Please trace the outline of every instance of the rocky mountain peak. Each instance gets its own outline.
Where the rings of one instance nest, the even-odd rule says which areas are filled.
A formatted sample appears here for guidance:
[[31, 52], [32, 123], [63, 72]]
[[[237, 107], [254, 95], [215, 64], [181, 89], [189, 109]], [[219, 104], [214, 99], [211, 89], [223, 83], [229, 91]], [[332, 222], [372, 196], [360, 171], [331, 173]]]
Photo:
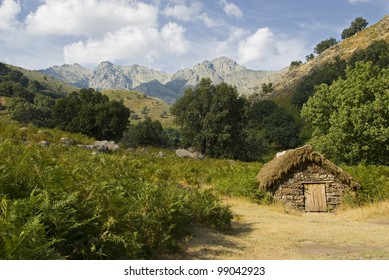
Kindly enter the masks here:
[[97, 69], [100, 68], [107, 68], [114, 67], [114, 64], [108, 61], [104, 61], [100, 63], [97, 67]]
[[103, 61], [92, 71], [79, 65], [64, 65], [60, 67], [52, 67], [41, 72], [79, 87], [90, 87], [98, 89], [134, 89], [145, 93], [151, 96], [160, 98], [171, 103], [175, 101], [184, 91], [187, 87], [195, 87], [202, 78], [210, 78], [213, 83], [216, 84], [223, 82], [236, 86], [240, 94], [244, 95], [248, 95], [256, 92], [258, 84], [275, 72], [249, 70], [227, 57], [223, 56], [210, 61], [206, 60], [193, 66], [193, 69], [183, 69], [172, 74], [147, 68], [139, 65], [125, 66], [116, 65], [108, 61]]

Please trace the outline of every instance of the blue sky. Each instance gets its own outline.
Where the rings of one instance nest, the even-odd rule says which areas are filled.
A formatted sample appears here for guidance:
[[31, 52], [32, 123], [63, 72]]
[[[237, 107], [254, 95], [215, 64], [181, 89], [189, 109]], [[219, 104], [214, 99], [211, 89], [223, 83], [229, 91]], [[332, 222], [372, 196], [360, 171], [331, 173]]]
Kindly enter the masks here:
[[89, 67], [93, 67], [106, 60], [122, 65], [140, 64], [158, 70], [172, 72], [184, 68], [189, 68], [199, 62], [222, 56], [227, 56], [250, 69], [261, 70], [278, 70], [289, 65], [292, 60], [305, 60], [305, 56], [311, 53], [316, 44], [325, 39], [333, 37], [339, 40], [342, 30], [348, 27], [355, 18], [361, 16], [372, 25], [389, 13], [389, 0], [383, 0], [246, 0], [242, 1], [234, 0], [147, 0], [143, 1], [137, 0], [0, 0], [0, 61], [31, 69], [41, 69], [56, 65], [77, 63]]

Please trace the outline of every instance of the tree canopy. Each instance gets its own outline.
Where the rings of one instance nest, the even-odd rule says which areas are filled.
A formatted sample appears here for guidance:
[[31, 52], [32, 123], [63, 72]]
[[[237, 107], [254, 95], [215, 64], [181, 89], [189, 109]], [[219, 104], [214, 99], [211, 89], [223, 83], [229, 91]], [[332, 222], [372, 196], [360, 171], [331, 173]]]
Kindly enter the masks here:
[[351, 24], [349, 28], [343, 30], [342, 34], [341, 35], [342, 39], [345, 39], [350, 37], [361, 31], [366, 28], [368, 24], [367, 20], [361, 17], [357, 17]]
[[59, 128], [66, 131], [75, 132], [80, 132], [98, 139], [119, 140], [121, 139], [123, 133], [127, 127], [128, 120], [130, 113], [129, 109], [124, 106], [122, 102], [116, 101], [109, 101], [108, 97], [92, 89], [82, 89], [78, 92], [73, 92], [64, 98], [57, 100], [57, 101], [53, 108], [53, 115], [54, 121]]
[[176, 122], [181, 128], [182, 142], [184, 146], [191, 146], [204, 154], [212, 157], [235, 158], [239, 157], [242, 146], [241, 142], [243, 138], [242, 135], [245, 122], [245, 99], [238, 96], [236, 88], [223, 83], [217, 85], [213, 85], [210, 79], [202, 79], [195, 89], [187, 89], [184, 94], [172, 107], [172, 112], [176, 117]]
[[323, 84], [317, 87], [315, 93], [302, 108], [302, 116], [312, 124], [313, 132], [312, 144], [328, 156], [336, 161], [351, 164], [362, 162], [373, 164], [388, 164], [389, 160], [389, 68], [382, 68], [375, 66], [370, 62], [357, 62], [354, 68], [348, 66], [345, 79], [339, 79], [330, 86]]
[[318, 54], [320, 54], [326, 50], [327, 49], [337, 44], [337, 40], [336, 39], [331, 37], [331, 38], [324, 40], [315, 46], [317, 47], [314, 48], [314, 52]]

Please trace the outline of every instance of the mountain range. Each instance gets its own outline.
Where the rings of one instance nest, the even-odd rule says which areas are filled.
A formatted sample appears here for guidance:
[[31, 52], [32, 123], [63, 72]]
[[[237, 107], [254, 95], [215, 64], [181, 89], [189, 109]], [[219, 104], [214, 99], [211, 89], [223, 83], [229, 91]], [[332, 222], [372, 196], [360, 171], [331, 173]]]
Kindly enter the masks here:
[[210, 61], [207, 60], [195, 65], [190, 69], [183, 69], [173, 73], [158, 71], [139, 65], [125, 66], [116, 65], [107, 61], [102, 62], [93, 70], [89, 69], [78, 64], [55, 66], [39, 71], [42, 73], [63, 81], [80, 88], [90, 87], [98, 90], [109, 89], [126, 89], [139, 91], [145, 93], [150, 96], [157, 97], [172, 104], [183, 93], [186, 88], [196, 86], [202, 77], [209, 78], [216, 84], [224, 82], [237, 87], [239, 94], [248, 95], [258, 92], [259, 86], [262, 83], [274, 80], [278, 73], [273, 71], [257, 71], [248, 69], [238, 64], [228, 57], [221, 57]]
[[[100, 90], [107, 89], [132, 89], [163, 100], [172, 103], [181, 96], [184, 90], [189, 87], [195, 87], [202, 77], [210, 78], [215, 85], [221, 82], [236, 86], [239, 93], [248, 96], [256, 93], [259, 98], [273, 98], [290, 94], [301, 79], [322, 65], [337, 58], [348, 59], [354, 52], [364, 49], [374, 41], [379, 40], [389, 41], [389, 15], [386, 15], [382, 20], [333, 46], [314, 58], [297, 67], [287, 67], [279, 71], [257, 71], [248, 69], [238, 64], [233, 60], [223, 56], [210, 61], [206, 60], [193, 66], [189, 69], [183, 69], [173, 73], [158, 71], [139, 65], [125, 66], [119, 66], [107, 61], [100, 63], [93, 71], [78, 64], [55, 66], [39, 71], [40, 72], [79, 88], [90, 87]], [[272, 82], [272, 93], [262, 93], [261, 84]]]

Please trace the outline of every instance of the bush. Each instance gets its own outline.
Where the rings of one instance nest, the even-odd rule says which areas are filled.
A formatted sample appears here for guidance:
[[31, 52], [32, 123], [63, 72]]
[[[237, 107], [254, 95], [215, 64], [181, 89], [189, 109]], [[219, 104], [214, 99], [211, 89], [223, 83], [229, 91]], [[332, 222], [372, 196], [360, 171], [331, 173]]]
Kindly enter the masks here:
[[389, 199], [389, 166], [380, 166], [360, 164], [356, 166], [342, 166], [342, 168], [354, 177], [363, 187], [359, 190], [358, 189], [357, 203], [372, 203]]
[[[5, 140], [0, 142], [0, 157], [3, 161], [0, 165], [0, 252], [1, 259], [132, 259], [155, 258], [160, 255], [177, 251], [181, 240], [188, 234], [188, 227], [193, 223], [201, 223], [223, 230], [228, 228], [232, 216], [230, 210], [221, 204], [216, 196], [210, 193], [195, 189], [181, 189], [169, 173], [169, 166], [161, 172], [155, 172], [155, 168], [162, 165], [154, 163], [153, 157], [135, 159], [113, 154], [102, 154], [96, 157], [86, 150], [81, 150], [77, 147], [66, 147], [54, 144], [45, 149], [33, 144], [28, 147]], [[0, 137], [6, 137], [2, 130]]]

